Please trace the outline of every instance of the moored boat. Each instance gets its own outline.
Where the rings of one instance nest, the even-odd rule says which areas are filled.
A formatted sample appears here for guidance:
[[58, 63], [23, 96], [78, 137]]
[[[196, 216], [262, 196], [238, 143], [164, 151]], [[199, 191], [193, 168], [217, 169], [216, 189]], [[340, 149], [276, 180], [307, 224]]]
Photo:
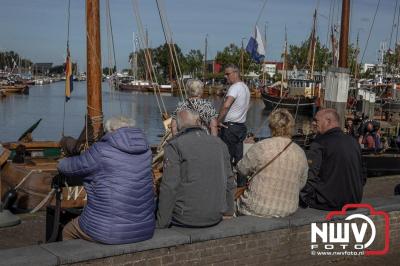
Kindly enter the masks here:
[[0, 88], [0, 94], [4, 95], [5, 96], [11, 94], [29, 94], [29, 86], [28, 86], [24, 84], [16, 84], [14, 85], [1, 85]]
[[[312, 115], [312, 110], [316, 103], [317, 96], [315, 96], [318, 88], [313, 80], [294, 79], [288, 81], [288, 85], [287, 89], [279, 88], [273, 85], [261, 91], [262, 98], [267, 109], [272, 109], [278, 107], [286, 108], [293, 111], [297, 111], [298, 113], [302, 113]], [[283, 83], [281, 86], [283, 87]]]

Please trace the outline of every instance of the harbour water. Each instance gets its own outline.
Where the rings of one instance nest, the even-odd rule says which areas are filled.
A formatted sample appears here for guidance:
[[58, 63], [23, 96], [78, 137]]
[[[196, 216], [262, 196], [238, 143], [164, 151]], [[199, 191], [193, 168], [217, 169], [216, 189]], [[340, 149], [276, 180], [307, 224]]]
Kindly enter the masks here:
[[[86, 82], [74, 82], [74, 89], [70, 100], [65, 105], [65, 119], [64, 115], [64, 104], [65, 100], [64, 91], [64, 81], [41, 86], [30, 86], [30, 95], [13, 95], [0, 99], [0, 142], [16, 141], [22, 133], [39, 119], [43, 118], [40, 124], [33, 134], [33, 139], [38, 140], [57, 140], [61, 138], [64, 126], [64, 135], [77, 137], [83, 128], [86, 109]], [[102, 85], [103, 93], [103, 111], [105, 119], [112, 116], [123, 115], [134, 119], [136, 126], [144, 130], [150, 144], [157, 144], [164, 131], [159, 109], [154, 94], [149, 94], [113, 91], [105, 81]], [[266, 120], [268, 113], [264, 108], [264, 104], [261, 99], [252, 99], [246, 122], [249, 131], [255, 133], [257, 137], [266, 137], [270, 135]], [[179, 100], [179, 97], [163, 95], [162, 99], [169, 113], [174, 110]], [[297, 116], [296, 123], [296, 130], [300, 128], [307, 132], [310, 127], [310, 118]], [[210, 98], [218, 110], [223, 98]]]

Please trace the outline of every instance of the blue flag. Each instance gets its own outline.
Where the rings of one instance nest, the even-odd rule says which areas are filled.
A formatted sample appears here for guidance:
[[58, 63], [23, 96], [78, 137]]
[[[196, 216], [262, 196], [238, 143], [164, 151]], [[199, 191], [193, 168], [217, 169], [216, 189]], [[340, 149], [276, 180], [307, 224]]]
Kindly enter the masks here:
[[259, 31], [257, 25], [255, 31], [255, 36], [250, 37], [249, 41], [246, 47], [246, 51], [250, 54], [251, 57], [255, 62], [260, 63], [262, 62], [265, 56], [265, 51], [260, 32]]

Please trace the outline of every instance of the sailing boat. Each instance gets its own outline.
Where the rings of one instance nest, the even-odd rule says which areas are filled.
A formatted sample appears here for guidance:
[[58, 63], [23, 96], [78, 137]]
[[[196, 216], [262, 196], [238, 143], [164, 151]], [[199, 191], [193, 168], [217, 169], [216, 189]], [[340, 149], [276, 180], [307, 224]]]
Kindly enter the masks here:
[[286, 29], [285, 32], [285, 44], [283, 58], [284, 56], [283, 65], [282, 80], [265, 89], [261, 92], [262, 98], [267, 109], [272, 109], [278, 106], [292, 110], [298, 113], [302, 113], [312, 115], [312, 109], [315, 104], [315, 102], [320, 93], [320, 81], [314, 80], [314, 69], [316, 45], [316, 22], [317, 10], [315, 10], [313, 18], [313, 26], [309, 41], [310, 41], [307, 64], [309, 71], [307, 77], [299, 77], [288, 79], [287, 74], [287, 40]]
[[[53, 177], [57, 174], [57, 168], [58, 160], [61, 156], [61, 150], [59, 141], [32, 141], [31, 135], [32, 131], [36, 128], [40, 121], [24, 133], [17, 142], [11, 143], [4, 143], [4, 154], [11, 150], [11, 154], [7, 161], [3, 159], [0, 161], [1, 169], [1, 196], [4, 197], [7, 193], [16, 195], [14, 206], [18, 209], [36, 211], [44, 207], [48, 204], [54, 204], [55, 200], [53, 196], [55, 191], [52, 188]], [[91, 141], [95, 141], [99, 139], [102, 133], [103, 125], [101, 83], [102, 74], [101, 69], [100, 30], [99, 5], [99, 0], [86, 0], [87, 58], [87, 119], [93, 134]], [[69, 187], [62, 188], [62, 197], [61, 208], [82, 207], [86, 198], [86, 193], [82, 186]], [[11, 191], [15, 193], [8, 193]]]

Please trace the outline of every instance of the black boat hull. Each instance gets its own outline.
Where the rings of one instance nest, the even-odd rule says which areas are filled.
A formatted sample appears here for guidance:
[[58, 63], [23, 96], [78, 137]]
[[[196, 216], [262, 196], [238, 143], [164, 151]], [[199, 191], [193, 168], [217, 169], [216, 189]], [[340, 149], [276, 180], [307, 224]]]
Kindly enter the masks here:
[[315, 99], [311, 98], [298, 97], [296, 98], [283, 98], [275, 96], [268, 95], [267, 93], [262, 93], [262, 98], [266, 108], [269, 109], [275, 109], [278, 104], [280, 109], [281, 108], [285, 108], [291, 111], [299, 113], [303, 114], [307, 114], [311, 116], [313, 115], [313, 107], [315, 104]]
[[[374, 150], [362, 150], [362, 156], [365, 163], [368, 177], [375, 177], [387, 175], [395, 175], [400, 174], [400, 150], [395, 148], [390, 148], [384, 151], [379, 151], [375, 152]], [[301, 135], [296, 135], [292, 137], [293, 141], [303, 148], [307, 152], [313, 140], [314, 136], [308, 137]]]
[[391, 149], [381, 153], [368, 153], [364, 151], [362, 156], [366, 164], [367, 170], [367, 175], [368, 177], [388, 175], [395, 175], [400, 174], [400, 152], [397, 150]]

